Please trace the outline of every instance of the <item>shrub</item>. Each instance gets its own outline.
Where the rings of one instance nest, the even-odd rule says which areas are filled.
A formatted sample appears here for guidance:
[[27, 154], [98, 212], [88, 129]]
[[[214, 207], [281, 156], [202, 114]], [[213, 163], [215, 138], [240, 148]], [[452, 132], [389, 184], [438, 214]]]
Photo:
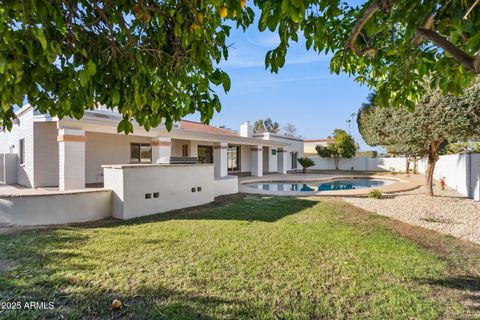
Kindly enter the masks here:
[[315, 165], [315, 163], [312, 159], [308, 158], [300, 158], [297, 160], [303, 168], [303, 173], [305, 174], [307, 172], [307, 168], [311, 167]]
[[380, 190], [376, 189], [372, 190], [371, 190], [368, 195], [369, 198], [377, 199], [381, 199], [383, 196], [382, 192]]
[[390, 171], [392, 175], [396, 175], [397, 173], [395, 168], [394, 167], [390, 167], [389, 170]]

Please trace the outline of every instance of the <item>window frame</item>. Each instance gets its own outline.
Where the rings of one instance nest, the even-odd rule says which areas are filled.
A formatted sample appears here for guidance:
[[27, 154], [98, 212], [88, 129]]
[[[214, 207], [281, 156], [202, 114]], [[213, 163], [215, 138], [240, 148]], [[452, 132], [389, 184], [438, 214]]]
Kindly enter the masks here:
[[[133, 142], [131, 143], [130, 144], [130, 163], [135, 164], [141, 164], [152, 163], [152, 147], [150, 143], [137, 143]], [[149, 147], [149, 161], [142, 161], [142, 147]], [[138, 147], [138, 155], [137, 153], [138, 158], [137, 158], [134, 160], [132, 157], [132, 147], [134, 147], [134, 146]], [[136, 159], [137, 159], [139, 160], [137, 161]]]

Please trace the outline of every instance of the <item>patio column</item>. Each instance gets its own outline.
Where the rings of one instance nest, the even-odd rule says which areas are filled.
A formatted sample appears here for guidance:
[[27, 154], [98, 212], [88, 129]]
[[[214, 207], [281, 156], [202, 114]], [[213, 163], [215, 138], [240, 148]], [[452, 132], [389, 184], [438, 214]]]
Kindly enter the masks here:
[[57, 140], [59, 144], [59, 189], [62, 190], [81, 189], [85, 188], [85, 145], [86, 139], [85, 130], [61, 128], [58, 132]]
[[213, 148], [214, 168], [214, 176], [215, 178], [219, 178], [224, 177], [228, 175], [227, 163], [227, 159], [228, 143], [225, 143], [221, 142], [223, 143], [218, 143], [214, 144]]
[[251, 149], [251, 175], [260, 177], [263, 176], [263, 148], [260, 144], [256, 146], [252, 146]]
[[171, 151], [171, 138], [167, 137], [158, 137], [153, 139], [151, 143], [152, 149], [152, 163], [166, 163], [166, 164], [170, 163]]
[[284, 148], [280, 148], [278, 149], [277, 150], [277, 172], [281, 174], [287, 174], [287, 161], [288, 153], [286, 149]]

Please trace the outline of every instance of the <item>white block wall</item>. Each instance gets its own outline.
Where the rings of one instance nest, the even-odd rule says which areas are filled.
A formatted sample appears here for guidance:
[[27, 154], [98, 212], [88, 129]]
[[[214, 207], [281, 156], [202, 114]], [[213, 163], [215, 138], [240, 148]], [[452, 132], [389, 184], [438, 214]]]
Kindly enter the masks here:
[[[120, 219], [127, 219], [169, 211], [208, 203], [214, 200], [217, 191], [214, 179], [214, 166], [210, 165], [171, 165], [105, 166], [105, 188], [113, 190], [113, 216]], [[147, 199], [145, 194], [150, 194], [151, 198]], [[158, 198], [153, 196], [158, 191]], [[194, 187], [196, 192], [191, 192]], [[201, 191], [196, 189], [201, 187]]]
[[13, 146], [13, 153], [19, 154], [19, 140], [23, 138], [25, 141], [25, 162], [23, 165], [19, 165], [17, 172], [17, 183], [28, 187], [32, 187], [35, 185], [34, 180], [34, 165], [33, 161], [34, 145], [33, 122], [33, 108], [27, 106], [21, 109], [21, 113], [18, 117], [19, 124], [14, 124], [11, 132], [6, 131], [4, 132], [0, 131], [0, 153], [10, 153], [11, 146]]
[[86, 135], [87, 139], [86, 144], [86, 183], [96, 183], [103, 182], [103, 170], [102, 165], [111, 164], [126, 164], [130, 163], [130, 143], [151, 143], [151, 138], [132, 135], [95, 133], [87, 131]]
[[34, 167], [35, 187], [40, 187], [59, 186], [59, 146], [57, 140], [58, 130], [55, 122], [36, 122], [34, 125], [34, 139], [35, 143], [34, 148], [34, 158], [35, 162]]
[[8, 197], [0, 197], [0, 225], [41, 225], [60, 224], [91, 221], [111, 217], [111, 190], [97, 190], [95, 191], [87, 191], [68, 193], [60, 193], [41, 195], [35, 195]]
[[[466, 196], [480, 200], [480, 154], [472, 154], [468, 155], [462, 154], [446, 155], [440, 157], [436, 164], [434, 174], [434, 178], [438, 180], [444, 176], [447, 186]], [[392, 158], [378, 158], [356, 157], [351, 159], [341, 159], [339, 166], [341, 170], [350, 170], [354, 166], [354, 170], [367, 171], [390, 171], [393, 169], [398, 172], [405, 172], [406, 168], [406, 160], [404, 157]], [[333, 160], [315, 156], [310, 158], [315, 161], [315, 166], [311, 169], [320, 170], [335, 170]], [[427, 162], [425, 158], [418, 162], [418, 173], [425, 173]], [[413, 163], [410, 168], [413, 169]]]

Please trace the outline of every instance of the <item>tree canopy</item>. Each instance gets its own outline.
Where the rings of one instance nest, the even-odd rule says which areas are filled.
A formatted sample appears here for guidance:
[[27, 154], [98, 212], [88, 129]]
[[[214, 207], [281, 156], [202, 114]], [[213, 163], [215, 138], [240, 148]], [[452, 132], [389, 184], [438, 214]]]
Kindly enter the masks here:
[[275, 134], [279, 133], [280, 129], [280, 125], [277, 121], [273, 122], [271, 118], [264, 119], [266, 120], [261, 119], [257, 120], [254, 124], [254, 132], [257, 133], [262, 133], [267, 132]]
[[335, 166], [338, 171], [339, 167], [339, 162], [341, 158], [350, 158], [354, 157], [358, 148], [352, 136], [345, 131], [341, 129], [334, 129], [333, 142], [329, 142], [326, 146], [318, 145], [315, 148], [319, 156], [323, 158], [330, 158], [334, 160]]
[[466, 89], [463, 95], [459, 96], [448, 95], [444, 96], [437, 90], [430, 90], [421, 102], [417, 104], [413, 112], [402, 108], [382, 108], [368, 103], [363, 105], [358, 114], [357, 118], [359, 130], [366, 143], [373, 145], [392, 146], [397, 153], [407, 155], [428, 156], [427, 181], [427, 194], [433, 194], [432, 183], [433, 172], [440, 148], [447, 140], [453, 142], [461, 142], [480, 137], [480, 82], [476, 81], [473, 85]]
[[42, 112], [48, 112], [53, 116], [69, 116], [80, 118], [85, 110], [103, 104], [110, 108], [118, 107], [123, 118], [118, 127], [119, 131], [131, 132], [133, 120], [148, 129], [164, 120], [168, 129], [173, 122], [190, 113], [199, 112], [203, 122], [207, 123], [222, 107], [215, 87], [221, 85], [226, 92], [231, 86], [229, 76], [217, 66], [227, 56], [229, 48], [227, 40], [232, 26], [246, 28], [254, 22], [253, 4], [259, 8], [258, 27], [260, 31], [269, 30], [278, 34], [280, 45], [266, 53], [265, 66], [274, 73], [284, 66], [289, 45], [303, 36], [307, 48], [322, 54], [333, 54], [330, 65], [331, 71], [337, 73], [344, 72], [377, 91], [376, 101], [377, 105], [413, 108], [426, 92], [423, 82], [428, 75], [431, 87], [440, 88], [443, 93], [461, 93], [480, 71], [480, 9], [477, 0], [372, 0], [355, 7], [338, 0], [252, 0], [248, 7], [245, 0], [214, 0], [198, 1], [162, 0], [138, 1], [20, 1], [6, 0], [0, 8], [0, 122], [10, 129], [14, 117], [13, 104], [21, 104], [25, 99]]

